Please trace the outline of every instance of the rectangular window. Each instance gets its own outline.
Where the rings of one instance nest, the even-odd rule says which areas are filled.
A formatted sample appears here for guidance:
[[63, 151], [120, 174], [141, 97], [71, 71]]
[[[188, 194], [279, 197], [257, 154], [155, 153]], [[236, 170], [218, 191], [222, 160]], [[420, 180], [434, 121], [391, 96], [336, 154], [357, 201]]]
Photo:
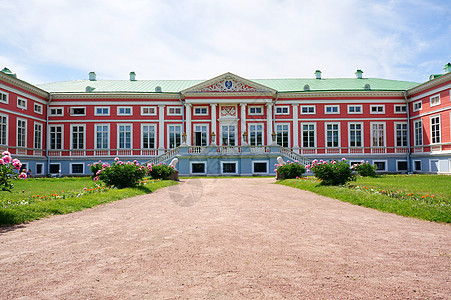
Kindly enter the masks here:
[[35, 123], [34, 126], [34, 148], [37, 149], [41, 149], [42, 147], [42, 124], [40, 123]]
[[263, 107], [261, 106], [249, 106], [249, 115], [263, 115]]
[[194, 107], [194, 115], [208, 115], [208, 107]]
[[131, 149], [132, 147], [132, 125], [130, 124], [118, 124], [118, 148], [121, 149]]
[[340, 113], [339, 108], [339, 106], [337, 105], [326, 105], [325, 108], [325, 114], [338, 114]]
[[326, 123], [326, 147], [339, 147], [339, 124], [337, 123]]
[[156, 126], [152, 125], [143, 124], [141, 127], [142, 133], [141, 131], [142, 139], [142, 148], [145, 149], [154, 149], [155, 147], [155, 127]]
[[435, 95], [431, 97], [430, 98], [430, 106], [432, 107], [440, 104], [440, 95], [438, 94], [439, 95]]
[[208, 140], [208, 133], [207, 135], [208, 130], [207, 125], [194, 125], [194, 134], [193, 145], [196, 146], [207, 146]]
[[86, 108], [84, 107], [71, 107], [70, 110], [70, 115], [85, 116], [86, 114], [85, 112]]
[[249, 124], [249, 130], [248, 134], [249, 138], [249, 142], [251, 146], [261, 146], [263, 143], [263, 125], [261, 124]]
[[43, 166], [45, 166], [41, 163], [37, 163], [36, 166], [36, 172], [34, 172], [38, 175], [44, 174], [43, 173], [43, 168], [44, 170]]
[[315, 146], [315, 124], [302, 124], [302, 147], [305, 148], [314, 148]]
[[414, 170], [417, 171], [422, 171], [422, 165], [420, 160], [416, 160], [415, 162], [414, 160]]
[[385, 123], [371, 123], [371, 127], [372, 129], [371, 133], [372, 137], [372, 147], [384, 147], [385, 145]]
[[254, 161], [253, 164], [253, 173], [256, 174], [264, 174], [268, 173], [268, 162], [266, 161]]
[[95, 116], [109, 116], [110, 114], [110, 107], [95, 107]]
[[225, 174], [236, 174], [237, 172], [237, 162], [222, 162], [221, 165], [222, 169], [222, 173]]
[[403, 160], [405, 161], [396, 161], [397, 165], [397, 171], [403, 172], [401, 171], [407, 171], [408, 168], [407, 161]]
[[315, 106], [301, 106], [301, 114], [315, 114]]
[[394, 108], [394, 112], [397, 113], [406, 113], [407, 111], [407, 106], [405, 105], [395, 105]]
[[396, 145], [398, 147], [407, 147], [407, 123], [395, 123], [395, 127]]
[[223, 125], [222, 127], [221, 125], [222, 139], [222, 146], [235, 146], [235, 142], [236, 142], [235, 138], [236, 132], [236, 126], [234, 125]]
[[289, 113], [289, 106], [277, 106], [276, 108], [276, 112], [274, 112], [278, 115], [288, 115]]
[[206, 162], [191, 162], [191, 173], [194, 174], [205, 174], [206, 172]]
[[289, 147], [289, 125], [287, 124], [276, 124], [276, 138], [277, 144], [283, 147]]
[[349, 147], [362, 147], [363, 145], [363, 124], [361, 123], [349, 123]]
[[351, 114], [362, 114], [363, 112], [362, 105], [349, 105], [347, 106], [348, 108], [348, 113]]
[[54, 163], [56, 164], [50, 164], [50, 170], [49, 170], [51, 174], [57, 174], [61, 173], [60, 166], [60, 164], [58, 163]]
[[85, 130], [85, 126], [83, 125], [71, 125], [71, 136], [72, 140], [71, 145], [72, 145], [72, 149], [77, 150], [85, 149], [84, 148]]
[[53, 150], [58, 150], [62, 149], [62, 131], [63, 133], [62, 127], [63, 129], [62, 125], [57, 125], [55, 126], [51, 126], [49, 127], [50, 131], [49, 137], [50, 141], [50, 149]]
[[431, 140], [432, 144], [440, 143], [441, 142], [440, 123], [440, 116], [434, 116], [430, 118], [431, 126]]
[[422, 101], [420, 100], [421, 101], [414, 102], [413, 105], [413, 112], [414, 112], [418, 111], [422, 109]]
[[82, 163], [71, 163], [71, 174], [83, 174], [84, 172], [84, 164]]
[[386, 168], [386, 161], [373, 161], [373, 164], [376, 165], [376, 171], [382, 172], [387, 171]]
[[132, 115], [132, 107], [118, 107], [117, 110], [117, 115]]
[[21, 109], [27, 109], [27, 100], [22, 98], [17, 98], [17, 107]]
[[169, 136], [168, 134], [169, 142], [169, 148], [175, 148], [181, 145], [181, 126], [179, 125], [170, 125], [168, 126]]
[[141, 115], [156, 115], [156, 107], [151, 106], [149, 107], [141, 107]]
[[181, 107], [167, 107], [167, 114], [170, 115], [182, 115], [182, 111]]
[[422, 146], [423, 144], [423, 139], [422, 141], [423, 135], [423, 131], [422, 120], [418, 120], [414, 122], [414, 142], [415, 146]]
[[3, 103], [8, 104], [9, 102], [9, 94], [5, 92], [1, 91], [0, 92], [0, 102]]
[[56, 108], [50, 108], [50, 116], [63, 116], [64, 113], [63, 108], [59, 107], [54, 107]]
[[44, 113], [43, 112], [43, 105], [36, 103], [34, 103], [34, 112], [40, 114]]
[[95, 126], [96, 134], [96, 149], [108, 149], [109, 147], [109, 125], [97, 125]]
[[7, 139], [8, 133], [7, 129], [8, 121], [8, 117], [5, 115], [0, 115], [0, 145], [7, 145]]
[[384, 114], [385, 112], [385, 105], [370, 105], [370, 113], [373, 114]]
[[26, 120], [17, 119], [17, 147], [26, 147], [26, 130], [27, 124]]

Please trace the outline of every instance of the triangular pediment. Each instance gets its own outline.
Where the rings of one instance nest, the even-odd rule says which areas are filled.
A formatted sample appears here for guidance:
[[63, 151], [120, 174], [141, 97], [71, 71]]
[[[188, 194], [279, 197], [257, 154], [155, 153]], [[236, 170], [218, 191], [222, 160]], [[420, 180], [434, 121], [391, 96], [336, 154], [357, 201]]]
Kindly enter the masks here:
[[187, 89], [182, 91], [182, 94], [201, 93], [272, 93], [276, 93], [276, 90], [241, 77], [231, 73], [226, 73], [191, 87]]

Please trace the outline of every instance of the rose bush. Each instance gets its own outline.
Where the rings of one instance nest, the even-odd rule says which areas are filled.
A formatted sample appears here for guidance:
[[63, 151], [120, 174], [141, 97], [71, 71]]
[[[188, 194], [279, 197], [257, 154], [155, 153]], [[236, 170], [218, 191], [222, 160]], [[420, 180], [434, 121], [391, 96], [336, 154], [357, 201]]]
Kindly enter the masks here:
[[296, 161], [294, 162], [288, 162], [284, 164], [275, 164], [276, 169], [274, 170], [278, 173], [278, 178], [283, 179], [290, 179], [300, 177], [306, 172], [306, 168], [301, 164]]
[[371, 165], [368, 161], [366, 162], [362, 160], [360, 164], [355, 164], [351, 166], [351, 169], [353, 169], [360, 175], [364, 177], [377, 177], [377, 173], [376, 172], [377, 168], [376, 165]]
[[154, 179], [166, 179], [175, 172], [175, 171], [174, 167], [167, 165], [163, 163], [157, 164], [152, 164], [154, 163], [147, 165], [149, 175]]
[[27, 177], [25, 170], [18, 175], [14, 170], [20, 170], [22, 165], [19, 159], [12, 159], [10, 152], [5, 151], [1, 154], [4, 155], [0, 159], [0, 190], [5, 191], [9, 191], [13, 188], [12, 179], [18, 178], [21, 179], [26, 179]]
[[306, 166], [307, 169], [312, 171], [318, 179], [322, 180], [321, 185], [342, 185], [351, 180], [355, 180], [355, 176], [352, 174], [352, 170], [347, 160], [344, 158], [338, 162], [334, 160], [330, 161], [317, 160], [313, 160], [311, 164]]
[[[120, 189], [130, 187], [136, 187], [146, 174], [147, 170], [145, 166], [140, 165], [136, 160], [132, 162], [128, 161], [124, 163], [120, 159], [116, 157], [113, 165], [108, 164], [99, 162], [92, 165], [90, 167], [93, 172], [95, 171], [95, 177], [92, 179], [95, 181], [99, 180], [103, 182], [108, 186], [113, 186]], [[98, 166], [101, 165], [101, 168]]]

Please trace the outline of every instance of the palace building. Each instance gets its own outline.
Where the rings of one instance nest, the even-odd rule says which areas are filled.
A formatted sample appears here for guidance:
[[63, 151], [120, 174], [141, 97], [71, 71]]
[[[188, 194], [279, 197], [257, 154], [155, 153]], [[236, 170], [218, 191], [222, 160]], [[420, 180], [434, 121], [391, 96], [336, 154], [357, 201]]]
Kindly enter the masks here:
[[21, 80], [5, 67], [0, 73], [0, 149], [10, 151], [14, 158], [19, 158], [34, 175], [91, 175], [88, 165], [96, 161], [112, 162], [116, 156], [123, 160], [136, 160], [140, 162], [168, 163], [177, 156], [180, 175], [272, 175], [279, 156], [285, 160], [307, 162], [314, 159], [335, 160], [345, 158], [352, 163], [364, 160], [377, 165], [379, 173], [451, 173], [451, 64], [447, 63], [444, 74], [431, 75], [427, 82], [421, 83], [363, 77], [362, 70], [356, 70], [354, 78], [322, 78], [321, 71], [317, 70], [313, 78], [261, 79], [248, 79], [229, 73], [207, 80], [139, 80], [132, 71], [127, 80], [98, 80], [94, 72], [89, 73], [89, 79], [34, 85]]

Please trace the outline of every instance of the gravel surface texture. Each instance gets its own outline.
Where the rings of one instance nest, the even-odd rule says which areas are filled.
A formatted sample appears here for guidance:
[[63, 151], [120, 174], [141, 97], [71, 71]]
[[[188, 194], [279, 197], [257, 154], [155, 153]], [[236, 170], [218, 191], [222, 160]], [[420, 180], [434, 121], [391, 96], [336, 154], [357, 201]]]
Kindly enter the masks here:
[[0, 228], [0, 299], [451, 299], [451, 225], [427, 222], [380, 212], [288, 187], [274, 184], [274, 179], [262, 178], [237, 178], [233, 179], [185, 179], [178, 185], [159, 190], [151, 194], [126, 199], [72, 214], [55, 216], [20, 226]]

